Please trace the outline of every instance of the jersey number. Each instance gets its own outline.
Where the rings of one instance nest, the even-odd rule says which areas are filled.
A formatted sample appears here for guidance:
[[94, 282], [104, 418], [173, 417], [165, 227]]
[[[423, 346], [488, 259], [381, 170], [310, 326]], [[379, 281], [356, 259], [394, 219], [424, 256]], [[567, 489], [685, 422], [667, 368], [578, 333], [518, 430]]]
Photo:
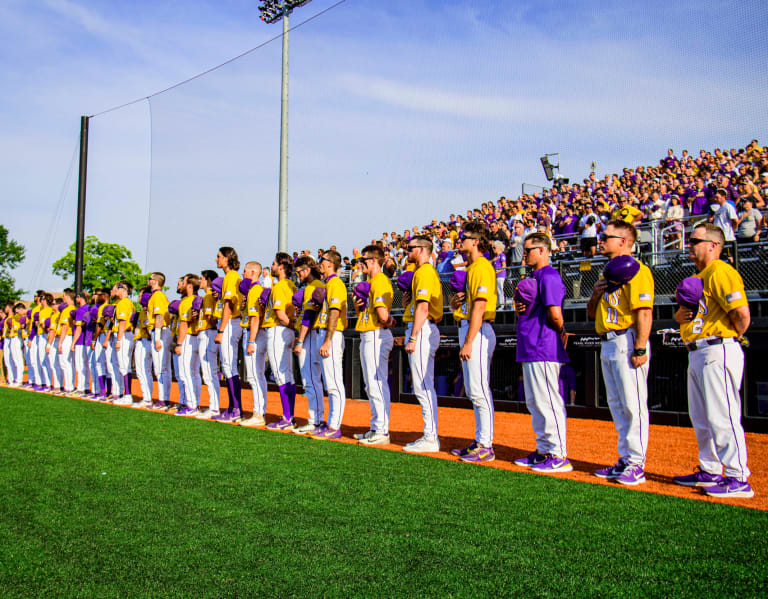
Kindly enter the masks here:
[[618, 310], [612, 307], [608, 307], [607, 309], [606, 322], [614, 324], [618, 324]]
[[702, 332], [703, 324], [703, 318], [697, 318], [692, 321], [692, 333], [695, 334], [699, 334]]

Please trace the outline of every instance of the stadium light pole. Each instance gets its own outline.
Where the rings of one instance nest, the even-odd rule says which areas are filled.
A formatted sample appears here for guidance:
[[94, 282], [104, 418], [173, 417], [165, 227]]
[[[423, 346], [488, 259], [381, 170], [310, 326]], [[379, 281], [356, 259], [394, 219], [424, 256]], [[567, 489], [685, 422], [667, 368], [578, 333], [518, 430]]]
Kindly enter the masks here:
[[281, 109], [280, 167], [279, 180], [278, 251], [284, 252], [288, 251], [287, 243], [288, 239], [288, 182], [287, 178], [288, 156], [288, 106], [289, 94], [288, 90], [289, 72], [289, 15], [294, 9], [307, 3], [312, 0], [264, 0], [262, 5], [258, 7], [261, 14], [261, 20], [267, 23], [273, 23], [282, 19], [283, 27], [282, 50], [282, 76]]
[[81, 116], [80, 144], [79, 167], [78, 198], [76, 234], [75, 271], [75, 290], [78, 294], [82, 290], [84, 263], [84, 239], [86, 196], [87, 167], [88, 153], [88, 136], [89, 116]]

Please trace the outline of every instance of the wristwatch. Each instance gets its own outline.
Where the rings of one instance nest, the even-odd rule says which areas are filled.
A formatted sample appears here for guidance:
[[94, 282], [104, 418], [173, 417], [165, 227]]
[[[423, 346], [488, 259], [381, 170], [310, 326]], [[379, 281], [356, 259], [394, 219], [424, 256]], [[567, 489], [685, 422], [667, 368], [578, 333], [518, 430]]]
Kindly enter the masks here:
[[646, 348], [635, 348], [632, 355], [634, 356], [641, 357], [645, 355], [647, 351]]

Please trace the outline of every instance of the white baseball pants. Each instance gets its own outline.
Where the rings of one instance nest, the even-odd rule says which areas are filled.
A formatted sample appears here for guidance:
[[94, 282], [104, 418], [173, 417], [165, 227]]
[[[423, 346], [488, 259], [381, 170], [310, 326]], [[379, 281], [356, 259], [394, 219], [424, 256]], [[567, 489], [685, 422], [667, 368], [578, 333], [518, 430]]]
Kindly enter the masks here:
[[305, 338], [302, 350], [298, 357], [305, 394], [308, 400], [309, 424], [319, 425], [324, 422], [324, 392], [322, 378], [322, 364], [316, 337], [310, 333]]
[[228, 379], [239, 374], [237, 366], [238, 350], [241, 337], [243, 333], [239, 317], [235, 318], [231, 318], [227, 324], [222, 334], [222, 341], [220, 345], [221, 367], [224, 377]]
[[371, 412], [370, 429], [383, 434], [389, 434], [390, 408], [390, 391], [388, 379], [389, 369], [389, 358], [393, 345], [393, 336], [389, 329], [382, 328], [371, 331], [360, 332], [360, 356], [363, 375]]
[[[435, 324], [426, 319], [415, 341], [416, 349], [412, 354], [408, 354], [411, 372], [413, 391], [421, 406], [424, 423], [424, 437], [431, 440], [438, 440], [438, 424], [437, 395], [434, 383], [434, 364], [435, 354], [439, 345], [439, 330]], [[406, 331], [406, 340], [412, 336], [413, 323], [408, 323]]]
[[198, 333], [198, 348], [200, 359], [202, 374], [202, 378], [207, 388], [209, 399], [209, 408], [215, 411], [219, 411], [219, 398], [220, 384], [218, 376], [218, 346], [214, 341], [216, 334], [216, 329], [206, 329]]
[[118, 359], [118, 352], [114, 347], [116, 337], [114, 333], [110, 338], [105, 353], [105, 357], [108, 375], [112, 380], [112, 388], [111, 393], [112, 397], [121, 397], [124, 395], [123, 384], [123, 379], [120, 373], [120, 369]]
[[647, 449], [649, 429], [649, 415], [647, 403], [647, 382], [650, 357], [650, 343], [646, 346], [648, 361], [639, 368], [634, 368], [631, 363], [631, 358], [634, 348], [636, 332], [630, 328], [627, 333], [602, 343], [601, 350], [602, 372], [606, 388], [607, 400], [618, 435], [618, 452], [622, 460], [627, 463], [644, 467]]
[[328, 394], [328, 428], [340, 429], [346, 402], [346, 393], [343, 375], [343, 363], [344, 341], [343, 333], [336, 331], [332, 332], [329, 357], [324, 358], [319, 354], [320, 348], [326, 338], [327, 329], [314, 329], [311, 334], [315, 337], [313, 350], [316, 356], [320, 358], [323, 378]]
[[[48, 358], [45, 350], [47, 345], [47, 341], [45, 337], [39, 335], [38, 347], [37, 345], [40, 377], [40, 384], [44, 386], [50, 387], [52, 383], [51, 373], [48, 367]], [[6, 349], [8, 346], [7, 339], [6, 341]]]
[[266, 412], [267, 384], [265, 372], [267, 356], [267, 335], [266, 330], [260, 329], [257, 333], [254, 344], [255, 352], [251, 355], [248, 354], [248, 331], [244, 331], [242, 339], [244, 360], [246, 373], [246, 379], [251, 388], [253, 401], [253, 414], [263, 416]]
[[532, 416], [532, 426], [536, 436], [537, 452], [543, 455], [551, 454], [563, 458], [567, 457], [566, 438], [566, 408], [559, 391], [559, 374], [561, 366], [559, 362], [544, 361], [522, 362], [524, 389], [525, 387], [526, 404]]
[[140, 385], [142, 397], [145, 402], [152, 402], [152, 359], [151, 340], [146, 338], [135, 340], [134, 351], [134, 365], [136, 376]]
[[293, 329], [281, 325], [265, 328], [266, 336], [267, 354], [272, 372], [276, 382], [279, 386], [291, 383], [294, 383], [292, 349], [295, 334]]
[[[24, 356], [21, 337], [17, 336], [6, 340], [7, 348], [5, 352], [9, 360], [9, 379], [15, 384], [21, 385], [23, 381], [24, 360]], [[52, 352], [56, 351], [52, 348]]]
[[726, 475], [745, 482], [751, 474], [747, 464], [747, 451], [744, 432], [741, 422], [742, 411], [740, 393], [744, 362], [743, 352], [738, 342], [726, 341], [721, 345], [705, 346], [689, 354], [688, 381], [688, 397], [689, 411], [699, 446], [699, 458], [701, 469], [711, 474], [720, 474], [724, 465]]
[[78, 392], [85, 392], [88, 386], [90, 373], [88, 356], [87, 353], [88, 347], [84, 345], [77, 345], [74, 352], [74, 362], [76, 378], [76, 388]]
[[201, 380], [198, 336], [187, 334], [185, 337], [181, 346], [181, 354], [178, 358], [178, 371], [179, 377], [183, 382], [186, 395], [187, 405], [191, 408], [196, 409], [200, 406]]
[[[495, 413], [493, 399], [490, 387], [490, 365], [496, 342], [495, 333], [490, 323], [484, 321], [473, 341], [471, 359], [462, 362], [462, 369], [466, 394], [473, 404], [476, 425], [475, 434], [475, 441], [486, 447], [492, 447], [494, 435], [494, 423]], [[468, 330], [468, 321], [463, 320], [459, 328], [459, 344], [463, 346]]]
[[172, 384], [171, 363], [171, 336], [170, 331], [167, 327], [163, 327], [159, 333], [159, 339], [161, 343], [161, 348], [158, 352], [155, 345], [158, 333], [153, 329], [151, 335], [152, 360], [155, 377], [158, 382], [158, 400], [166, 403], [170, 401], [170, 393]]

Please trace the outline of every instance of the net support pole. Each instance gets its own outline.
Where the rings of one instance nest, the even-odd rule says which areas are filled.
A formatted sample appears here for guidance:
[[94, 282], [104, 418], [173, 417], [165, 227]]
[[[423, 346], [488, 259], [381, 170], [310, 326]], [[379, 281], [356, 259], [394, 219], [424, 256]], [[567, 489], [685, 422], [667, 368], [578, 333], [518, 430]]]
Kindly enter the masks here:
[[89, 116], [81, 116], [79, 170], [78, 193], [77, 216], [76, 242], [75, 261], [75, 292], [82, 292], [84, 263], [84, 240], [86, 197], [87, 164], [88, 154], [88, 136]]
[[278, 248], [280, 252], [288, 252], [288, 182], [287, 178], [288, 160], [288, 107], [289, 93], [288, 89], [289, 65], [289, 23], [288, 12], [284, 7], [282, 19], [283, 27], [282, 50], [282, 81], [281, 104], [281, 128], [280, 151], [279, 196]]

